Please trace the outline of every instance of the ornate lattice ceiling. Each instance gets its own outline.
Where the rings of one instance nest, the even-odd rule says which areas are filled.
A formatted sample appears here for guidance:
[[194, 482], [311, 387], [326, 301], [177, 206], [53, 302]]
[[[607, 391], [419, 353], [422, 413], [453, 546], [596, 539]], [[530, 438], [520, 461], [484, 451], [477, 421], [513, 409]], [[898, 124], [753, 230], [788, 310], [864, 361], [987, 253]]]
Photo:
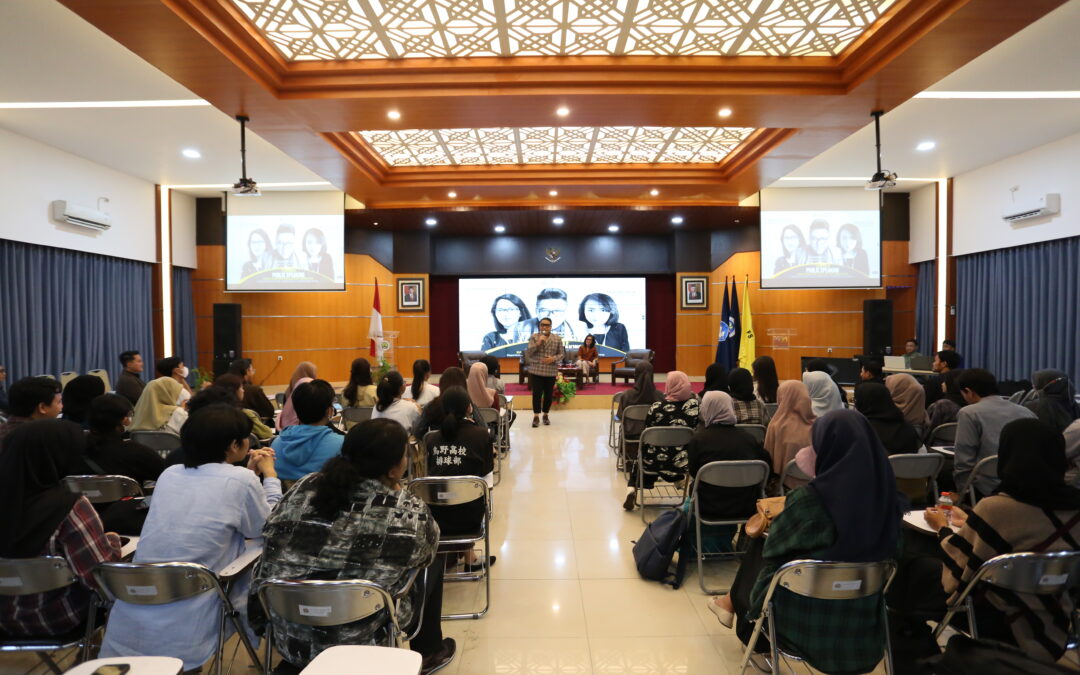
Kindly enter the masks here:
[[719, 162], [748, 137], [755, 129], [738, 127], [548, 127], [513, 128], [494, 128], [425, 130], [381, 130], [356, 132], [389, 166], [413, 166], [547, 164], [710, 163]]
[[592, 55], [658, 55], [713, 56], [719, 55], [836, 56], [886, 11], [896, 0], [230, 0], [289, 61], [501, 56]]

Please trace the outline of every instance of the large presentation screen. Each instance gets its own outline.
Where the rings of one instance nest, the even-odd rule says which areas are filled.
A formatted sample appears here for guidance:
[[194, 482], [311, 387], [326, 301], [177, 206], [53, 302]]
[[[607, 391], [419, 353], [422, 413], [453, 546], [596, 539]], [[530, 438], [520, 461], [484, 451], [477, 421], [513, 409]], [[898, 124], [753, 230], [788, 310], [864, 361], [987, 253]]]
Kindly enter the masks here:
[[465, 351], [484, 351], [498, 357], [516, 357], [521, 355], [530, 336], [538, 330], [539, 319], [551, 318], [554, 333], [561, 335], [568, 349], [576, 349], [588, 334], [594, 335], [600, 356], [621, 356], [629, 349], [646, 349], [646, 324], [645, 279], [641, 277], [562, 277], [558, 278], [464, 278], [459, 280], [459, 349]]
[[[862, 196], [850, 195], [851, 199], [840, 198], [829, 204], [808, 204], [806, 208], [790, 208], [800, 206], [796, 200], [784, 199], [783, 208], [775, 209], [762, 198], [760, 221], [761, 245], [761, 288], [857, 288], [880, 287], [881, 280], [880, 212], [876, 205], [877, 194], [859, 190], [871, 196], [872, 201]], [[786, 189], [771, 192], [798, 192], [802, 190]]]
[[345, 289], [344, 222], [344, 203], [341, 193], [335, 192], [267, 193], [260, 197], [231, 197], [227, 200], [226, 239], [226, 291], [332, 291]]

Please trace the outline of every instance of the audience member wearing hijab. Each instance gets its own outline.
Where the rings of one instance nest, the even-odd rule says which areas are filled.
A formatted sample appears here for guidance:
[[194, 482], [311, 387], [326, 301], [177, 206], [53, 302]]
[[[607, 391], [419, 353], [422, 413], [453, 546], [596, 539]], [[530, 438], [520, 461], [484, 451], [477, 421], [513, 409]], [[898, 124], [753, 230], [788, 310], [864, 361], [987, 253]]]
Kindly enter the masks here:
[[829, 412], [840, 409], [844, 407], [837, 384], [832, 379], [827, 373], [819, 371], [810, 371], [802, 373], [802, 381], [806, 385], [812, 404], [812, 409], [815, 417], [822, 417]]
[[920, 437], [914, 427], [905, 419], [903, 414], [894, 402], [886, 385], [874, 382], [865, 382], [856, 386], [854, 396], [856, 409], [866, 418], [889, 455], [897, 454], [916, 453], [922, 445]]
[[148, 383], [135, 406], [134, 413], [129, 431], [158, 431], [165, 430], [179, 435], [180, 430], [187, 418], [187, 411], [177, 403], [184, 389], [177, 380], [171, 377], [159, 377]]
[[1068, 463], [1068, 469], [1066, 473], [1066, 482], [1073, 487], [1080, 487], [1080, 418], [1066, 428], [1063, 434], [1065, 445], [1066, 458]]
[[934, 429], [944, 424], [957, 422], [957, 414], [967, 403], [960, 393], [957, 380], [963, 369], [948, 370], [942, 377], [940, 386], [943, 393], [942, 397], [930, 404], [927, 410], [928, 420], [925, 436], [928, 441]]
[[633, 405], [651, 405], [656, 402], [663, 400], [664, 394], [655, 387], [654, 378], [654, 371], [651, 363], [644, 361], [639, 361], [635, 367], [635, 382], [633, 388], [621, 394], [617, 414], [622, 423], [622, 431], [626, 440], [637, 440], [645, 427], [644, 421], [630, 420], [623, 420], [623, 412], [626, 407]]
[[701, 394], [710, 391], [729, 391], [728, 373], [727, 368], [718, 362], [714, 362], [708, 366], [706, 370], [704, 383], [702, 387]]
[[[1064, 478], [1067, 466], [1064, 439], [1058, 431], [1037, 419], [1026, 418], [1012, 421], [1002, 429], [999, 446], [998, 472], [1001, 482], [994, 494], [979, 501], [969, 514], [953, 514], [953, 525], [963, 524], [955, 534], [945, 526], [944, 516], [932, 508], [926, 511], [926, 521], [937, 531], [945, 557], [940, 579], [946, 594], [954, 595], [961, 591], [982, 563], [998, 555], [1020, 551], [1054, 551], [1075, 550], [1080, 537], [1080, 490], [1067, 485]], [[980, 638], [1016, 643], [1029, 656], [1049, 662], [1057, 661], [1064, 654], [1072, 606], [1067, 597], [1063, 601], [1053, 597], [1005, 592], [987, 585], [984, 595], [975, 599]]]
[[479, 408], [491, 408], [498, 409], [499, 403], [495, 390], [487, 387], [488, 371], [486, 364], [479, 362], [474, 362], [470, 368], [467, 377], [467, 387], [473, 406]]
[[[737, 616], [737, 634], [746, 644], [773, 576], [782, 565], [799, 558], [849, 562], [873, 562], [895, 558], [898, 550], [903, 499], [897, 494], [894, 475], [883, 448], [866, 419], [853, 410], [836, 410], [815, 421], [812, 434], [816, 457], [816, 477], [808, 484], [788, 493], [784, 510], [772, 523], [767, 538], [753, 539], [734, 580], [730, 595], [709, 599], [709, 607], [726, 626]], [[778, 589], [772, 598], [778, 612], [799, 615], [798, 626], [815, 626], [813, 631], [786, 632], [784, 623], [776, 625], [778, 638], [788, 648], [801, 655], [812, 667], [823, 672], [869, 673], [879, 662], [886, 629], [880, 610], [881, 598], [874, 596], [852, 600], [815, 600]], [[768, 651], [768, 641], [763, 637], [757, 643], [757, 651]], [[857, 624], [861, 629], [853, 636], [850, 631], [833, 630]]]
[[755, 388], [758, 398], [764, 403], [775, 403], [777, 398], [777, 391], [779, 383], [775, 362], [771, 356], [765, 355], [759, 357], [753, 361], [752, 366]]
[[842, 402], [845, 408], [849, 406], [849, 402], [847, 393], [840, 384], [833, 379], [833, 375], [827, 362], [822, 358], [813, 358], [806, 361], [804, 369], [807, 372], [823, 372], [829, 376], [833, 380], [838, 391]]
[[[668, 426], [697, 427], [699, 420], [699, 402], [691, 388], [688, 376], [680, 371], [671, 371], [666, 375], [664, 400], [654, 403], [646, 416], [645, 427]], [[684, 479], [687, 465], [686, 447], [645, 446], [640, 450], [645, 472], [643, 479], [644, 489], [651, 489], [657, 477], [669, 483], [674, 483]], [[637, 463], [631, 465], [626, 497], [623, 504], [624, 509], [631, 510], [635, 507], [635, 492], [637, 484]]]
[[285, 402], [276, 422], [276, 428], [279, 432], [285, 428], [299, 423], [296, 413], [291, 404], [291, 395], [296, 386], [305, 382], [310, 382], [317, 378], [317, 368], [312, 362], [303, 361], [298, 364], [291, 377], [289, 385], [285, 391]]
[[87, 417], [91, 403], [96, 397], [106, 394], [104, 382], [100, 377], [89, 375], [81, 375], [74, 378], [64, 387], [62, 395], [63, 409], [63, 419], [80, 424], [83, 428], [87, 428]]
[[86, 498], [68, 491], [60, 482], [64, 476], [85, 471], [79, 453], [84, 443], [82, 430], [72, 424], [57, 419], [26, 422], [13, 430], [5, 440], [4, 451], [0, 456], [0, 513], [0, 558], [27, 558], [50, 555], [66, 559], [79, 583], [43, 594], [13, 596], [0, 594], [0, 632], [13, 636], [63, 634], [76, 629], [85, 618], [90, 601], [97, 588], [91, 572], [99, 563], [119, 561], [120, 541], [117, 535], [105, 532], [98, 514]]
[[[686, 447], [689, 475], [692, 480], [703, 466], [715, 461], [758, 460], [770, 465], [771, 459], [755, 438], [745, 431], [735, 427], [736, 417], [732, 397], [725, 392], [709, 391], [704, 394], [700, 406], [700, 419], [702, 426], [697, 429], [693, 438]], [[756, 500], [760, 495], [757, 486], [741, 488], [724, 488], [702, 483], [699, 496], [703, 516], [712, 519], [749, 517], [755, 512]]]
[[780, 384], [777, 391], [777, 410], [771, 420], [766, 432], [765, 449], [771, 458], [772, 469], [775, 474], [780, 474], [787, 463], [792, 460], [800, 449], [811, 444], [811, 428], [815, 417], [812, 411], [812, 403], [806, 386], [798, 380], [787, 380]]
[[905, 420], [911, 424], [920, 435], [925, 431], [929, 423], [925, 402], [925, 391], [921, 384], [909, 374], [903, 373], [897, 373], [888, 376], [885, 380], [885, 384], [895, 404], [901, 411]]
[[749, 424], [766, 425], [770, 420], [763, 404], [758, 399], [755, 394], [753, 377], [749, 370], [742, 368], [736, 368], [730, 372], [728, 379], [729, 388], [738, 424]]
[[[1036, 413], [1038, 419], [1059, 431], [1064, 431], [1072, 422], [1080, 417], [1080, 406], [1075, 399], [1076, 392], [1067, 374], [1059, 370], [1045, 369], [1034, 372], [1031, 379], [1037, 396], [1024, 405]], [[65, 417], [67, 417], [67, 405], [65, 400]]]

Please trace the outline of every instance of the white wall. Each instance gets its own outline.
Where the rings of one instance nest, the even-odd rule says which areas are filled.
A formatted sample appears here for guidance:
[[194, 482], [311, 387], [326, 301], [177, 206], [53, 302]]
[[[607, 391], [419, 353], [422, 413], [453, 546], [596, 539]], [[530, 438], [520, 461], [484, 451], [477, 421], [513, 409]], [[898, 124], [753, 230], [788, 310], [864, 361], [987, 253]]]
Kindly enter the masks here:
[[909, 196], [909, 216], [910, 230], [909, 253], [909, 263], [917, 263], [932, 260], [936, 257], [937, 183], [932, 183], [911, 192]]
[[[156, 262], [155, 225], [155, 192], [152, 184], [0, 128], [0, 229], [0, 238], [17, 241], [150, 262]], [[54, 221], [50, 217], [50, 202], [60, 199], [96, 209], [100, 196], [110, 199], [101, 208], [112, 216], [112, 227], [107, 231], [92, 230]]]
[[197, 268], [196, 241], [196, 198], [176, 191], [170, 191], [172, 239], [172, 265], [193, 269]]
[[810, 188], [768, 188], [760, 192], [760, 206], [762, 210], [777, 211], [822, 210], [877, 210], [879, 205], [878, 192], [868, 191], [861, 187], [812, 187]]
[[[1076, 134], [1013, 156], [989, 165], [955, 177], [953, 183], [953, 255], [963, 255], [1080, 235], [1080, 183], [1077, 179], [1076, 165], [1080, 157], [1080, 134]], [[1047, 193], [1058, 193], [1061, 197], [1061, 212], [1056, 215], [1010, 224], [1001, 219], [1002, 211], [1013, 202], [1012, 188], [1016, 188], [1016, 202]]]

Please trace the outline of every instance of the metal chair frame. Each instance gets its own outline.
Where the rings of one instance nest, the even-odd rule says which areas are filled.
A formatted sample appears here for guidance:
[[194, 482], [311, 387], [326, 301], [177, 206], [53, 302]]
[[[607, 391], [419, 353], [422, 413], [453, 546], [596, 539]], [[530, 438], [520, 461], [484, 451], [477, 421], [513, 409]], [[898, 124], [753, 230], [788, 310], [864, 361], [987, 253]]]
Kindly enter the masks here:
[[500, 416], [499, 422], [500, 428], [499, 444], [497, 448], [501, 456], [504, 455], [510, 451], [510, 436], [511, 420], [513, 409], [513, 400], [508, 398], [503, 394], [497, 394], [500, 404], [500, 409], [506, 412]]
[[179, 436], [169, 431], [131, 431], [131, 440], [147, 446], [156, 451], [164, 458], [171, 452], [176, 449], [181, 447], [181, 441]]
[[[1042, 553], [1022, 552], [999, 555], [983, 563], [953, 602], [949, 603], [946, 613], [932, 634], [936, 640], [959, 611], [967, 614], [969, 637], [978, 639], [973, 593], [980, 582], [1017, 593], [1060, 596], [1075, 591], [1080, 585], [1080, 551], [1059, 551]], [[1080, 634], [1078, 630], [1077, 611], [1074, 607], [1070, 624], [1069, 647], [1075, 649], [1080, 657]]]
[[117, 475], [73, 475], [65, 477], [62, 481], [69, 491], [85, 496], [93, 504], [103, 504], [116, 502], [127, 498], [142, 497], [143, 493], [141, 486], [133, 479], [127, 476]]
[[936, 426], [930, 433], [927, 443], [928, 446], [937, 445], [954, 444], [957, 426], [957, 422], [952, 422]]
[[354, 426], [370, 419], [374, 408], [372, 407], [344, 407], [340, 412], [341, 423], [345, 431], [349, 430]]
[[478, 412], [485, 423], [490, 427], [494, 425], [496, 432], [496, 436], [493, 440], [493, 444], [496, 449], [493, 473], [493, 484], [497, 486], [501, 481], [501, 452], [497, 451], [501, 447], [502, 441], [501, 437], [503, 428], [503, 423], [499, 411], [493, 408], [477, 408]]
[[711, 590], [706, 587], [704, 576], [704, 561], [706, 556], [725, 558], [739, 556], [739, 552], [725, 553], [705, 553], [702, 544], [702, 525], [712, 526], [735, 525], [741, 528], [745, 523], [749, 514], [740, 518], [724, 518], [717, 520], [706, 519], [701, 515], [699, 495], [702, 484], [723, 488], [742, 488], [757, 485], [759, 489], [759, 498], [765, 498], [765, 488], [771, 473], [771, 468], [766, 462], [759, 460], [710, 461], [699, 469], [694, 479], [691, 501], [691, 507], [695, 522], [696, 548], [696, 556], [699, 584], [704, 593], [720, 593], [730, 589], [721, 589]]
[[[64, 557], [58, 556], [43, 556], [38, 558], [16, 559], [0, 559], [0, 577], [5, 578], [5, 583], [0, 585], [0, 596], [34, 595], [64, 588], [80, 582]], [[78, 639], [70, 640], [71, 633], [58, 636], [0, 637], [0, 653], [28, 651], [34, 652], [53, 673], [59, 675], [63, 672], [48, 653], [77, 646], [79, 653], [76, 664], [89, 659], [92, 637], [96, 629], [95, 621], [99, 600], [92, 594], [86, 620], [85, 630]]]
[[811, 477], [804, 473], [798, 466], [795, 459], [790, 459], [784, 467], [780, 475], [779, 484], [779, 496], [785, 496], [789, 490], [786, 486], [785, 480], [789, 477], [807, 481], [811, 480]]
[[[670, 426], [646, 427], [640, 438], [637, 460], [637, 484], [635, 492], [635, 501], [641, 508], [641, 517], [643, 522], [648, 522], [645, 513], [647, 507], [652, 506], [663, 507], [680, 506], [685, 500], [688, 480], [681, 490], [673, 486], [669, 489], [661, 485], [650, 488], [661, 493], [655, 497], [657, 501], [651, 504], [646, 503], [644, 483], [644, 450], [646, 446], [679, 448], [686, 445], [693, 438], [694, 429], [688, 427]], [[649, 475], [659, 475], [654, 472], [649, 472]]]
[[223, 582], [228, 585], [229, 579], [224, 580], [208, 568], [200, 564], [187, 562], [163, 562], [159, 563], [104, 563], [97, 566], [93, 573], [107, 601], [120, 601], [138, 605], [166, 605], [206, 593], [213, 593], [220, 602], [217, 645], [215, 652], [215, 674], [220, 675], [224, 658], [226, 621], [231, 621], [240, 640], [256, 668], [262, 668], [256, 651], [251, 643]]
[[612, 396], [610, 410], [608, 440], [608, 445], [617, 457], [619, 456], [618, 449], [619, 438], [617, 432], [620, 428], [618, 414], [618, 410], [622, 397], [625, 392], [618, 392]]
[[627, 462], [627, 447], [631, 445], [637, 446], [639, 455], [641, 450], [640, 440], [628, 440], [625, 431], [625, 424], [627, 420], [638, 421], [644, 423], [651, 405], [647, 404], [630, 405], [623, 409], [623, 417], [619, 420], [619, 444], [617, 452], [617, 469], [629, 475], [629, 466]]
[[760, 444], [764, 444], [766, 429], [765, 425], [757, 424], [736, 424], [735, 427], [749, 434]]
[[272, 673], [273, 618], [277, 616], [289, 623], [321, 627], [336, 626], [366, 619], [385, 609], [388, 616], [387, 647], [403, 647], [405, 640], [415, 636], [422, 622], [423, 604], [419, 607], [417, 628], [412, 636], [404, 636], [398, 621], [400, 599], [407, 595], [421, 570], [411, 570], [409, 581], [396, 597], [381, 585], [367, 580], [300, 580], [268, 579], [257, 583], [255, 591], [267, 617], [263, 662], [264, 675]]
[[966, 495], [967, 502], [971, 507], [977, 503], [976, 484], [977, 479], [982, 476], [986, 476], [997, 478], [997, 465], [998, 455], [992, 455], [981, 459], [975, 464], [972, 470], [967, 483], [961, 491], [961, 499], [963, 500]]
[[483, 478], [474, 476], [441, 476], [420, 478], [410, 481], [406, 490], [422, 499], [430, 506], [452, 506], [467, 503], [479, 498], [483, 498], [485, 510], [479, 531], [472, 535], [459, 535], [439, 536], [438, 553], [456, 552], [461, 545], [483, 543], [482, 571], [476, 574], [465, 572], [445, 575], [445, 581], [450, 582], [485, 580], [485, 599], [483, 608], [479, 611], [471, 613], [443, 614], [441, 620], [480, 619], [490, 610], [491, 593], [490, 552], [490, 492]]
[[937, 478], [945, 462], [944, 456], [938, 453], [912, 453], [908, 454], [898, 454], [889, 456], [889, 461], [896, 479], [926, 479], [931, 493], [935, 498], [938, 494], [938, 487]]
[[[896, 572], [896, 563], [892, 561], [865, 563], [853, 563], [812, 560], [796, 560], [781, 566], [773, 576], [764, 599], [761, 614], [754, 624], [754, 629], [743, 656], [739, 673], [745, 673], [757, 642], [767, 622], [771, 654], [770, 665], [774, 674], [783, 672], [779, 665], [779, 656], [796, 661], [803, 661], [803, 657], [780, 650], [777, 643], [776, 627], [777, 613], [773, 598], [778, 587], [802, 596], [823, 600], [841, 600], [862, 598], [880, 594], [884, 596]], [[888, 675], [895, 673], [893, 666], [886, 605], [883, 597], [881, 603], [881, 617], [884, 629], [884, 650], [885, 670]], [[852, 630], [860, 630], [859, 626], [853, 626]]]

